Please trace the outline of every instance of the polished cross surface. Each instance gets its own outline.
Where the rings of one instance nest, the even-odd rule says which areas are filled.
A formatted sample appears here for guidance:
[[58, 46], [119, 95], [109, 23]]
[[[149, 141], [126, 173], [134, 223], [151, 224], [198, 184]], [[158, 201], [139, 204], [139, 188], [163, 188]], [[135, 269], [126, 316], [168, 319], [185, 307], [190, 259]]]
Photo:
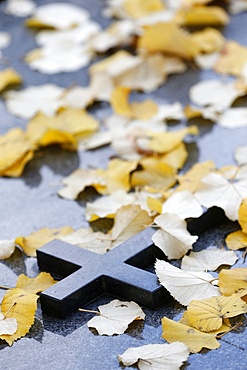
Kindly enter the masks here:
[[[37, 251], [38, 265], [41, 270], [46, 271], [60, 275], [63, 279], [56, 284], [45, 291], [41, 295], [41, 305], [43, 312], [60, 317], [64, 317], [96, 298], [104, 293], [123, 299], [129, 300], [133, 300], [138, 303], [149, 308], [156, 309], [163, 304], [170, 300], [170, 295], [158, 282], [155, 274], [149, 271], [145, 270], [149, 266], [154, 264], [156, 258], [165, 259], [165, 256], [162, 251], [153, 245], [151, 238], [155, 231], [153, 228], [147, 228], [114, 249], [103, 255], [98, 254], [76, 246], [57, 240], [52, 241]], [[221, 210], [214, 208], [211, 212], [207, 212], [199, 218], [189, 222], [188, 228], [192, 234], [199, 234], [216, 222], [220, 222], [223, 215]]]

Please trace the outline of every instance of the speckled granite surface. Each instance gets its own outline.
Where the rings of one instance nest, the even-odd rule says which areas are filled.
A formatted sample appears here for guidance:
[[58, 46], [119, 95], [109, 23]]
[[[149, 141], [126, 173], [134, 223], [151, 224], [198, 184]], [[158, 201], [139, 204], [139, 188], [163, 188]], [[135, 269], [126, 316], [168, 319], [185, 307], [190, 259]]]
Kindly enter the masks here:
[[[144, 309], [147, 316], [145, 323], [133, 323], [124, 335], [109, 337], [99, 336], [87, 328], [86, 323], [92, 315], [79, 312], [61, 320], [42, 314], [39, 307], [34, 325], [27, 336], [14, 343], [12, 348], [0, 341], [0, 369], [13, 370], [27, 370], [31, 369], [44, 370], [52, 369], [57, 370], [77, 369], [90, 370], [116, 370], [122, 368], [117, 359], [117, 355], [124, 352], [129, 346], [139, 346], [150, 343], [162, 343], [160, 318], [164, 316], [175, 319], [181, 315], [182, 307], [173, 301], [158, 311]], [[27, 234], [42, 227], [59, 227], [67, 224], [77, 228], [86, 224], [83, 216], [85, 201], [95, 197], [91, 193], [75, 202], [63, 200], [56, 195], [60, 180], [78, 167], [88, 165], [103, 166], [111, 154], [110, 148], [105, 148], [92, 152], [78, 154], [62, 151], [58, 148], [53, 147], [40, 151], [27, 166], [22, 177], [18, 179], [0, 178], [0, 238], [5, 239]], [[75, 73], [48, 76], [32, 71], [23, 62], [22, 58], [25, 53], [35, 47], [33, 32], [23, 27], [23, 20], [3, 14], [4, 0], [0, 5], [0, 31], [5, 30], [12, 34], [12, 44], [4, 51], [5, 61], [22, 74], [24, 78], [24, 86], [43, 84], [49, 82], [65, 87], [76, 81], [80, 85], [86, 85], [89, 80], [85, 69]], [[233, 153], [236, 146], [246, 144], [247, 138], [247, 128], [229, 130], [210, 124], [203, 123], [200, 127], [201, 134], [195, 143], [187, 144], [190, 152], [187, 168], [194, 162], [212, 159], [219, 166], [233, 163]], [[242, 327], [222, 338], [220, 348], [213, 351], [204, 350], [199, 354], [191, 355], [183, 368], [188, 370], [211, 369], [245, 370], [247, 366], [247, 346], [246, 319], [241, 317], [243, 323]], [[184, 104], [188, 103], [188, 87], [200, 80], [216, 75], [211, 72], [202, 72], [192, 69], [183, 75], [170, 77], [167, 83], [154, 94], [158, 102], [173, 102], [177, 100]], [[17, 275], [24, 273], [34, 277], [38, 272], [36, 260], [32, 258], [25, 258], [17, 248], [10, 260], [0, 262], [0, 284], [11, 285], [15, 283]], [[230, 222], [209, 230], [200, 236], [195, 248], [201, 249], [213, 245], [221, 245], [227, 233], [236, 229], [236, 225]], [[224, 30], [226, 36], [247, 44], [246, 34], [247, 14], [233, 17], [232, 23]], [[7, 130], [16, 126], [25, 127], [26, 122], [9, 114], [0, 100], [0, 134], [4, 134]], [[70, 2], [90, 10], [93, 18], [105, 26], [108, 22], [101, 17], [103, 0], [75, 0]], [[107, 104], [91, 109], [99, 119], [110, 113]], [[99, 305], [109, 301], [110, 297], [104, 297], [90, 304], [87, 308], [94, 309]], [[241, 257], [237, 265], [241, 267], [246, 265]], [[39, 5], [50, 1], [37, 1]], [[0, 64], [2, 70], [6, 64]]]

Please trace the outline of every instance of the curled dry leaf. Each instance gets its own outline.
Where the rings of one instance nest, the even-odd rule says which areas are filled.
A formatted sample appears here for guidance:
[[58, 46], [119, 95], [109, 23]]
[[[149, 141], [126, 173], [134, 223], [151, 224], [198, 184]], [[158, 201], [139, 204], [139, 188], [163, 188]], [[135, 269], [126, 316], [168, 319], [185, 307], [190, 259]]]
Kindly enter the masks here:
[[50, 229], [48, 228], [43, 228], [37, 231], [32, 233], [28, 236], [26, 237], [20, 236], [15, 239], [15, 243], [21, 247], [25, 253], [26, 255], [34, 257], [36, 256], [36, 250], [47, 243], [55, 239], [59, 239], [60, 235], [66, 235], [74, 231], [74, 229], [69, 226], [64, 226], [66, 227]]
[[0, 335], [0, 339], [5, 340], [10, 346], [17, 339], [25, 335], [29, 332], [30, 328], [34, 322], [34, 315], [36, 311], [37, 305], [38, 296], [35, 294], [26, 293], [24, 290], [17, 288], [7, 291], [3, 299], [1, 307], [3, 315], [7, 314], [8, 318], [13, 318], [17, 320], [17, 330], [14, 334], [10, 335]]
[[204, 332], [209, 332], [217, 330], [221, 327], [223, 323], [223, 319], [228, 318], [234, 317], [247, 312], [247, 305], [238, 295], [234, 294], [233, 296], [227, 297], [222, 296], [218, 297], [213, 297], [209, 299], [201, 300], [193, 300], [189, 305], [187, 309], [187, 313], [190, 324], [197, 329]]
[[3, 260], [9, 258], [13, 253], [15, 249], [15, 240], [0, 240], [0, 260]]
[[162, 320], [162, 326], [163, 330], [162, 337], [170, 343], [179, 341], [184, 343], [189, 349], [191, 353], [195, 353], [200, 352], [202, 348], [213, 349], [219, 348], [220, 346], [219, 342], [216, 339], [216, 333], [205, 333], [198, 330], [187, 325], [169, 319], [165, 317]]
[[246, 289], [247, 289], [247, 268], [236, 268], [229, 270], [223, 269], [219, 274], [219, 278], [218, 285], [221, 293], [226, 296], [230, 296], [235, 293], [241, 290]]
[[129, 302], [114, 300], [109, 303], [105, 305], [99, 307], [99, 314], [91, 319], [87, 324], [88, 327], [92, 327], [96, 329], [100, 335], [104, 335], [123, 334], [128, 327], [131, 322], [135, 320], [143, 320], [145, 317], [145, 315], [141, 308], [134, 302]]
[[188, 271], [212, 271], [216, 270], [219, 266], [224, 265], [233, 265], [238, 259], [237, 255], [233, 252], [222, 249], [214, 248], [209, 248], [198, 252], [192, 252], [187, 256], [183, 257], [181, 265], [181, 269]]
[[138, 369], [143, 370], [157, 370], [161, 369], [178, 370], [187, 359], [189, 354], [189, 350], [187, 346], [183, 343], [179, 342], [175, 342], [170, 344], [150, 344], [139, 347], [133, 348], [128, 348], [123, 354], [118, 356], [119, 361], [120, 361], [126, 366], [130, 366], [137, 363]]
[[153, 235], [152, 240], [156, 246], [157, 246], [167, 255], [169, 259], [177, 259], [183, 256], [191, 249], [193, 244], [198, 238], [197, 236], [192, 236], [187, 230], [187, 223], [182, 219], [175, 214], [170, 213], [166, 213], [156, 217], [154, 220], [155, 224], [161, 228]]
[[218, 287], [214, 286], [213, 283], [214, 277], [207, 273], [203, 272], [185, 271], [178, 268], [174, 266], [167, 262], [161, 260], [157, 260], [155, 264], [155, 270], [161, 284], [170, 292], [173, 297], [183, 305], [187, 306], [193, 299], [203, 299], [210, 298], [213, 296], [219, 296], [220, 294]]

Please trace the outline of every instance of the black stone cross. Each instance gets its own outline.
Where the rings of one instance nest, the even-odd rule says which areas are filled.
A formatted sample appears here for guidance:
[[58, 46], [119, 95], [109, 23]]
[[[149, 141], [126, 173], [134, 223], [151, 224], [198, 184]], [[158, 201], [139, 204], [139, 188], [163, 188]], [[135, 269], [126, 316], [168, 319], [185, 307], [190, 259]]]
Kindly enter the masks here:
[[37, 251], [38, 264], [41, 270], [58, 274], [65, 278], [45, 291], [41, 295], [41, 305], [43, 312], [60, 317], [64, 317], [104, 293], [126, 300], [133, 300], [138, 303], [147, 307], [155, 309], [162, 305], [164, 302], [169, 300], [169, 294], [158, 282], [155, 274], [143, 269], [157, 258], [165, 258], [164, 253], [152, 244], [151, 238], [155, 230], [148, 228], [128, 240], [114, 249], [103, 255], [98, 254], [76, 246], [57, 240], [52, 241]]
[[[64, 317], [96, 298], [104, 293], [126, 300], [132, 300], [144, 306], [154, 309], [169, 301], [170, 297], [169, 293], [158, 283], [156, 275], [154, 273], [147, 271], [147, 267], [154, 264], [156, 258], [161, 259], [165, 259], [164, 253], [158, 248], [153, 245], [151, 238], [156, 230], [148, 228], [141, 232], [107, 253], [103, 255], [98, 254], [76, 246], [57, 240], [52, 241], [37, 251], [38, 264], [41, 270], [57, 274], [64, 278], [41, 294], [41, 305], [43, 312], [60, 317]], [[213, 207], [197, 219], [192, 219], [188, 224], [188, 229], [191, 234], [199, 234], [208, 228], [225, 219], [224, 212], [217, 207]]]

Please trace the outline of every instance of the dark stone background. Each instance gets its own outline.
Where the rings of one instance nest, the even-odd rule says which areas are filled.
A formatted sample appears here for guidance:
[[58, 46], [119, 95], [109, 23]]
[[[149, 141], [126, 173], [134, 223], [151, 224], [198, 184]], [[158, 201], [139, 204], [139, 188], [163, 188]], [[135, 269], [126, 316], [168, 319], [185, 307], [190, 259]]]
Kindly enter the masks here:
[[[139, 346], [151, 343], [164, 343], [161, 337], [162, 328], [159, 321], [164, 315], [172, 319], [177, 319], [184, 309], [174, 301], [156, 312], [143, 308], [147, 316], [145, 323], [133, 323], [125, 334], [111, 337], [100, 336], [87, 328], [86, 323], [93, 315], [78, 312], [63, 320], [55, 319], [43, 314], [39, 308], [36, 317], [35, 323], [26, 337], [19, 340], [10, 347], [0, 340], [0, 369], [14, 370], [45, 369], [61, 370], [72, 369], [95, 370], [112, 370], [123, 368], [118, 362], [117, 355], [123, 353], [129, 346]], [[85, 153], [74, 153], [63, 151], [56, 147], [49, 147], [35, 154], [35, 158], [27, 165], [22, 177], [18, 179], [0, 178], [0, 239], [12, 239], [20, 235], [26, 235], [43, 227], [58, 227], [69, 225], [75, 228], [86, 226], [83, 214], [85, 202], [94, 198], [95, 193], [89, 193], [76, 201], [63, 200], [55, 194], [60, 187], [60, 180], [78, 167], [85, 167], [89, 164], [103, 167], [112, 153], [111, 149], [107, 148]], [[0, 61], [0, 67], [13, 66], [24, 78], [23, 88], [30, 85], [39, 85], [50, 82], [66, 87], [75, 82], [79, 85], [87, 85], [88, 77], [86, 68], [74, 73], [65, 74], [45, 75], [31, 70], [22, 60], [25, 53], [36, 47], [34, 39], [34, 31], [26, 29], [23, 24], [23, 19], [7, 15], [3, 11], [6, 2], [2, 1], [0, 5], [0, 31], [7, 31], [11, 33], [12, 39], [11, 45], [2, 51], [6, 59]], [[194, 162], [213, 159], [218, 167], [234, 163], [233, 156], [234, 150], [237, 146], [246, 144], [247, 136], [247, 128], [230, 130], [221, 128], [209, 122], [195, 121], [199, 124], [200, 135], [195, 141], [187, 145], [190, 154], [186, 165], [188, 169]], [[226, 335], [220, 342], [222, 347], [213, 351], [204, 350], [198, 354], [191, 355], [183, 368], [191, 370], [206, 369], [216, 369], [246, 370], [247, 348], [246, 320], [243, 315], [239, 320], [243, 321], [243, 327]], [[159, 103], [179, 101], [184, 105], [188, 103], [188, 88], [199, 80], [213, 77], [220, 78], [217, 74], [210, 72], [202, 72], [194, 68], [190, 68], [184, 75], [176, 75], [169, 77], [168, 82], [151, 95]], [[10, 259], [0, 262], [0, 284], [13, 286], [19, 273], [24, 273], [32, 277], [39, 273], [35, 258], [26, 258], [17, 248]], [[200, 249], [213, 245], [221, 246], [226, 235], [238, 226], [230, 221], [204, 232], [196, 244], [196, 249]], [[224, 29], [225, 36], [247, 45], [246, 31], [247, 14], [233, 16], [231, 24]], [[93, 19], [105, 26], [110, 22], [101, 16], [101, 11], [104, 4], [103, 0], [74, 0], [70, 3], [79, 5], [89, 10]], [[13, 116], [6, 111], [3, 100], [0, 100], [0, 134], [4, 134], [9, 129], [17, 126], [25, 128], [27, 122]], [[111, 113], [108, 104], [101, 104], [90, 109], [100, 120]], [[86, 307], [95, 310], [99, 305], [110, 301], [111, 297], [103, 297]], [[236, 266], [246, 267], [239, 251], [239, 260]], [[171, 124], [172, 128], [177, 129], [182, 124]], [[50, 1], [36, 1], [39, 6]], [[244, 105], [247, 99], [243, 98], [238, 103]], [[139, 94], [135, 92], [134, 97], [139, 98]]]

